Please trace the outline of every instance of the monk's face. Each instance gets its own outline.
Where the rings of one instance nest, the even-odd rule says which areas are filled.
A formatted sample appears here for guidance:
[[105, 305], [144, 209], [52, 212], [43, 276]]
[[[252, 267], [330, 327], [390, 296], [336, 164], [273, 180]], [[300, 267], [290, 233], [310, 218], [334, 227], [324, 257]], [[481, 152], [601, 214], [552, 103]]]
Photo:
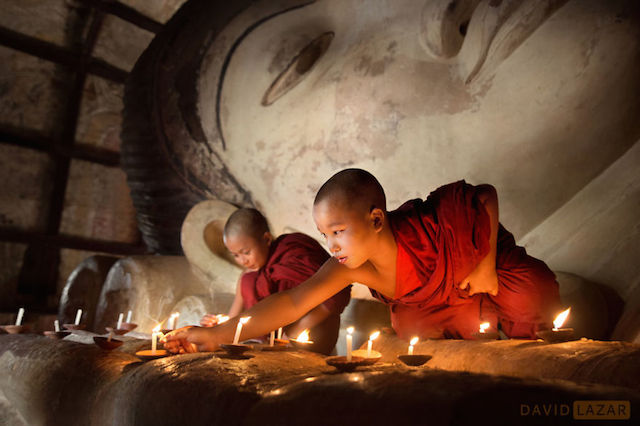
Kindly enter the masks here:
[[350, 268], [357, 268], [368, 260], [377, 243], [377, 231], [369, 211], [365, 209], [351, 208], [344, 203], [336, 202], [332, 200], [323, 200], [313, 206], [313, 217], [318, 229], [325, 239], [332, 255], [342, 264]]
[[239, 265], [249, 270], [257, 270], [264, 266], [268, 260], [269, 246], [272, 239], [271, 234], [265, 233], [260, 239], [255, 237], [240, 233], [232, 233], [234, 234], [224, 236], [224, 241], [225, 245]]

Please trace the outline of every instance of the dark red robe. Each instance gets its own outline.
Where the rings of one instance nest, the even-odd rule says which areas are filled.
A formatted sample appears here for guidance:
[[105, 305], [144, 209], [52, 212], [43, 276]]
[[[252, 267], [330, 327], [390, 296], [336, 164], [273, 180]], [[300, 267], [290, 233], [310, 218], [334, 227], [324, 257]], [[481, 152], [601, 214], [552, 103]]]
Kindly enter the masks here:
[[553, 316], [561, 310], [558, 286], [553, 273], [545, 263], [526, 254], [525, 249], [516, 245], [513, 235], [500, 225], [498, 232], [496, 268], [499, 282], [498, 296], [492, 296], [485, 293], [468, 296], [468, 290], [460, 290], [459, 285], [489, 252], [490, 218], [483, 204], [478, 200], [475, 187], [461, 181], [438, 188], [425, 200], [411, 200], [387, 215], [398, 246], [396, 288], [394, 300], [372, 291], [373, 295], [390, 306], [392, 325], [400, 337], [408, 339], [415, 335], [424, 338], [473, 338], [481, 322], [489, 321], [494, 331], [498, 324], [508, 337], [535, 338], [535, 330], [551, 328]]
[[[270, 245], [267, 263], [257, 271], [246, 272], [242, 277], [241, 287], [244, 309], [248, 309], [269, 295], [296, 287], [314, 274], [330, 257], [329, 255], [316, 240], [302, 233], [283, 234], [276, 239]], [[350, 301], [350, 285], [323, 303], [328, 310], [339, 315]]]

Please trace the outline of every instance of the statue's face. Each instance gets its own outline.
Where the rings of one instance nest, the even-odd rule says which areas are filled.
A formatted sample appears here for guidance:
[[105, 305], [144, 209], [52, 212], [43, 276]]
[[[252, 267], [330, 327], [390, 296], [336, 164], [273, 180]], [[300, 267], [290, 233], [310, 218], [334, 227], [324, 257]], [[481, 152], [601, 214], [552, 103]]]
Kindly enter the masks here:
[[[501, 217], [517, 235], [526, 232], [558, 208], [637, 140], [640, 130], [637, 118], [640, 105], [638, 16], [627, 12], [633, 0], [620, 7], [599, 0], [531, 1], [512, 8], [510, 1], [456, 2], [404, 0], [323, 0], [273, 15], [243, 35], [260, 17], [261, 3], [243, 15], [244, 28], [230, 28], [226, 37], [239, 41], [230, 56], [220, 87], [213, 60], [204, 63], [201, 75], [200, 111], [205, 131], [213, 141], [218, 117], [226, 148], [213, 144], [230, 171], [270, 219], [277, 232], [288, 225], [312, 234], [311, 204], [317, 188], [336, 171], [349, 165], [364, 168], [376, 175], [385, 188], [391, 209], [407, 198], [424, 197], [437, 186], [463, 177], [472, 183], [492, 182], [501, 194]], [[221, 87], [219, 106], [211, 89]], [[210, 49], [210, 58], [215, 58], [216, 43]]]

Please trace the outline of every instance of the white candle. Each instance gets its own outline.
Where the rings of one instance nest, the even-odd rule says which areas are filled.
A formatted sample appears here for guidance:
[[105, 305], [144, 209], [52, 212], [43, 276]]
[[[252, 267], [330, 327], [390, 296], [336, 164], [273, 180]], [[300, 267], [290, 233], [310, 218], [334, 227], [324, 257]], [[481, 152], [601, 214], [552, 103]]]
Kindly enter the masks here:
[[175, 330], [176, 326], [177, 318], [179, 317], [179, 313], [177, 312], [173, 313], [172, 313], [169, 319], [168, 326], [169, 329], [171, 330]]
[[54, 328], [55, 332], [60, 332], [60, 329], [59, 320], [55, 320], [54, 323]]
[[352, 359], [352, 340], [353, 338], [352, 333], [354, 332], [354, 328], [355, 327], [351, 326], [347, 328], [346, 344], [347, 350], [347, 361], [351, 361]]
[[248, 317], [244, 317], [240, 318], [237, 324], [236, 332], [234, 338], [233, 343], [234, 345], [238, 344], [241, 333], [242, 327], [251, 317], [250, 316]]
[[154, 332], [152, 334], [152, 353], [155, 353], [157, 349], [157, 341], [158, 333]]
[[372, 346], [373, 340], [374, 340], [379, 336], [380, 332], [378, 330], [370, 335], [368, 342], [367, 351], [367, 358], [370, 358], [371, 356]]
[[118, 318], [117, 325], [116, 329], [120, 330], [122, 325], [124, 314], [122, 313], [120, 313]]
[[108, 342], [110, 342], [112, 338], [112, 332], [109, 332], [108, 338]]
[[408, 350], [408, 355], [413, 355], [414, 345], [417, 344], [418, 340], [419, 340], [418, 337], [413, 337], [410, 342], [410, 344]]
[[126, 322], [126, 323], [130, 323], [132, 318], [132, 310], [129, 310], [127, 315]]
[[19, 308], [15, 324], [16, 326], [20, 326], [22, 323], [23, 318], [25, 310], [23, 309], [25, 308]]
[[270, 336], [270, 346], [274, 346], [275, 332], [276, 331], [271, 331]]
[[82, 309], [78, 309], [76, 315], [74, 324], [77, 325], [79, 325], [81, 320], [82, 314]]
[[278, 330], [277, 337], [278, 339], [282, 339], [282, 336], [283, 330], [281, 326]]

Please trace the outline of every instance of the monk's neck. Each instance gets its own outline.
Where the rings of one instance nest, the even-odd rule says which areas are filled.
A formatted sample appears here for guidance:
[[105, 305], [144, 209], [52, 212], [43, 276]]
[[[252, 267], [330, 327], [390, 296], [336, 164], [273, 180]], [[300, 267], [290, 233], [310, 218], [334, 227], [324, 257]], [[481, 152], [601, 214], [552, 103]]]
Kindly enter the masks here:
[[376, 248], [375, 253], [370, 257], [369, 262], [380, 272], [391, 272], [395, 271], [396, 260], [397, 256], [397, 245], [393, 233], [389, 227], [385, 225], [384, 229], [380, 232], [379, 239], [379, 243]]

